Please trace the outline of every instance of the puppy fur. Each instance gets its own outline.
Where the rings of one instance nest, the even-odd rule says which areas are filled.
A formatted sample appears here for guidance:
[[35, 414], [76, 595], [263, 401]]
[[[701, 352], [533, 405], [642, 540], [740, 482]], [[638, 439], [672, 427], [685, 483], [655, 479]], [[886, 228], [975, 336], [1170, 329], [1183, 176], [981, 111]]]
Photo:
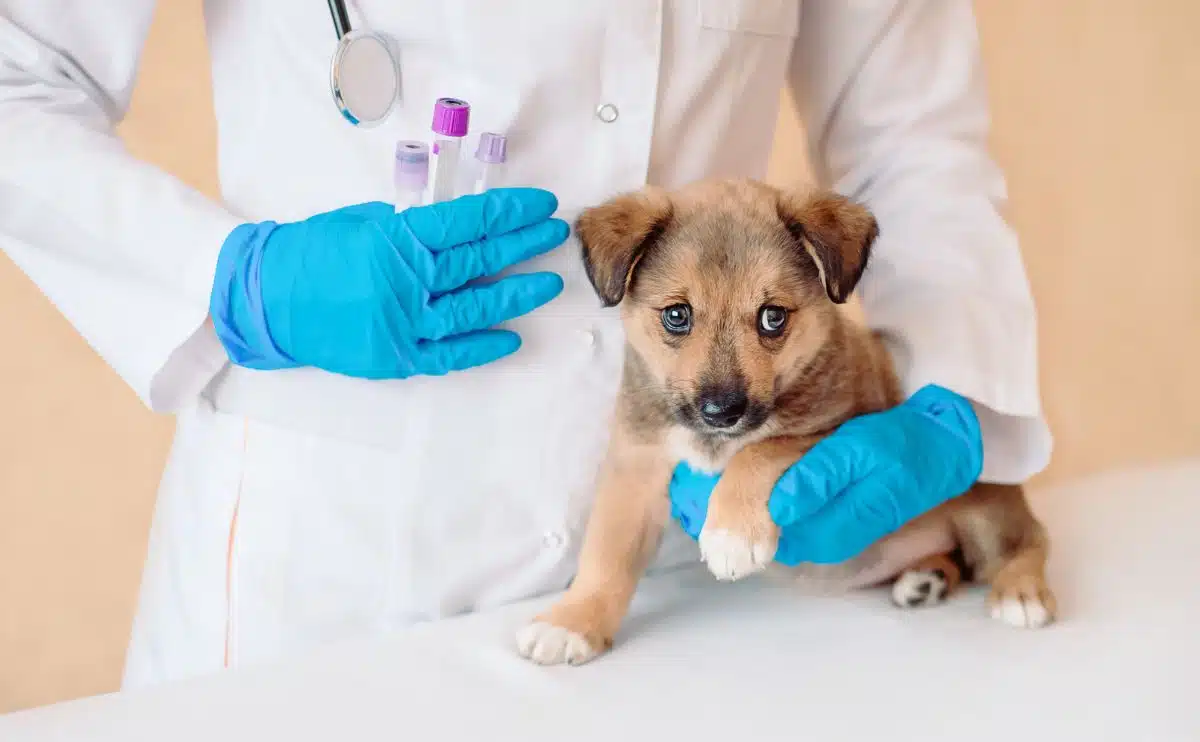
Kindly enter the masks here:
[[[880, 230], [868, 209], [830, 191], [786, 192], [753, 180], [703, 180], [671, 193], [654, 187], [618, 196], [581, 214], [576, 226], [589, 279], [605, 306], [618, 306], [626, 333], [624, 373], [608, 447], [575, 578], [563, 599], [518, 632], [520, 654], [540, 664], [582, 664], [610, 648], [638, 583], [656, 550], [669, 516], [668, 483], [680, 460], [698, 469], [724, 472], [711, 498], [699, 544], [704, 563], [719, 580], [736, 580], [767, 568], [775, 555], [779, 534], [766, 506], [775, 482], [801, 455], [847, 419], [901, 403], [900, 387], [881, 339], [846, 317], [841, 310], [863, 273]], [[1028, 506], [1021, 487], [978, 483], [967, 493], [910, 522], [848, 563], [830, 566], [802, 565], [789, 571], [802, 578], [854, 588], [891, 581], [893, 603], [906, 608], [938, 603], [964, 580], [990, 583], [988, 606], [994, 617], [1021, 627], [1041, 627], [1055, 618], [1055, 599], [1045, 580], [1048, 537]]]

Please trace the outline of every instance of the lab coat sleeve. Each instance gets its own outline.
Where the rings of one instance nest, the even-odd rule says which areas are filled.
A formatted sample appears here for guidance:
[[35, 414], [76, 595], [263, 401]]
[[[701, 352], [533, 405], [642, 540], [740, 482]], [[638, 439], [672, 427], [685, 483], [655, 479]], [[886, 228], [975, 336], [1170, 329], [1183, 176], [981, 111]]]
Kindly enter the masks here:
[[825, 185], [865, 203], [877, 217], [881, 232], [858, 290], [867, 322], [886, 336], [908, 395], [929, 382], [939, 384], [970, 399], [981, 421], [985, 450], [982, 480], [996, 482], [1022, 482], [1048, 465], [1052, 442], [1040, 401], [1035, 308], [1016, 237], [1000, 212], [1006, 198], [1006, 181], [987, 149], [989, 114], [976, 24], [970, 0], [900, 0], [896, 2], [848, 2], [844, 0], [807, 0], [791, 66], [791, 84], [809, 139], [809, 153], [816, 175]]
[[114, 129], [128, 108], [143, 45], [155, 6], [154, 0], [107, 0], [98, 3], [69, 0], [7, 0], [0, 5], [0, 247], [149, 407], [156, 411], [174, 411], [196, 397], [227, 360], [208, 319], [208, 303], [217, 254], [226, 236], [241, 220], [204, 195], [127, 152]]

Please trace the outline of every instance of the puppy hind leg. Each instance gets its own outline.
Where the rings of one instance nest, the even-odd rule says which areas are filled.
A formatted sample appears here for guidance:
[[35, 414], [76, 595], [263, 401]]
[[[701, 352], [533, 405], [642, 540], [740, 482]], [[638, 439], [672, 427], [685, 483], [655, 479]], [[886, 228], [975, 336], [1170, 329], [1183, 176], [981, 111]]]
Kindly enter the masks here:
[[1044, 572], [1047, 550], [1044, 543], [1036, 542], [1023, 547], [997, 571], [991, 582], [991, 589], [988, 596], [988, 607], [992, 617], [1019, 628], [1039, 628], [1054, 621], [1057, 613], [1056, 599], [1046, 580]]
[[978, 579], [990, 585], [987, 604], [990, 615], [995, 619], [1019, 628], [1038, 628], [1054, 622], [1057, 615], [1057, 600], [1046, 579], [1045, 570], [1049, 552], [1049, 540], [1044, 528], [1031, 511], [1020, 486], [1008, 485], [978, 484], [972, 491], [964, 495], [952, 518], [967, 561], [973, 568]]
[[892, 584], [891, 599], [896, 606], [903, 608], [914, 608], [934, 605], [943, 601], [966, 579], [967, 572], [962, 560], [961, 550], [955, 552], [931, 555], [920, 560], [905, 570]]

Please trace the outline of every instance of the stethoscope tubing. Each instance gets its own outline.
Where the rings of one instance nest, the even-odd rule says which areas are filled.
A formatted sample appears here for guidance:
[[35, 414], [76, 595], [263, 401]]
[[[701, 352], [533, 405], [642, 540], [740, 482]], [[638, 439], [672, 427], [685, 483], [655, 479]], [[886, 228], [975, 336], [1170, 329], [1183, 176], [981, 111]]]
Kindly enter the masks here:
[[351, 31], [351, 27], [348, 14], [344, 0], [327, 0], [335, 30], [339, 41], [347, 34]]

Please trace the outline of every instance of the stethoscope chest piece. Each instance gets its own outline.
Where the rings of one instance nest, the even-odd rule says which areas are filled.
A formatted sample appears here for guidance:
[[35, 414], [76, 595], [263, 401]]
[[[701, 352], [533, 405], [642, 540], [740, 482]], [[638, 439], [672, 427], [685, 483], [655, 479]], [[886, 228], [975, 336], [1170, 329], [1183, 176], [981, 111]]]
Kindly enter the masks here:
[[399, 98], [400, 71], [393, 48], [386, 37], [375, 32], [350, 29], [344, 5], [340, 0], [328, 0], [339, 39], [330, 66], [330, 84], [332, 96], [343, 118], [355, 126], [370, 127], [382, 122], [390, 115]]

